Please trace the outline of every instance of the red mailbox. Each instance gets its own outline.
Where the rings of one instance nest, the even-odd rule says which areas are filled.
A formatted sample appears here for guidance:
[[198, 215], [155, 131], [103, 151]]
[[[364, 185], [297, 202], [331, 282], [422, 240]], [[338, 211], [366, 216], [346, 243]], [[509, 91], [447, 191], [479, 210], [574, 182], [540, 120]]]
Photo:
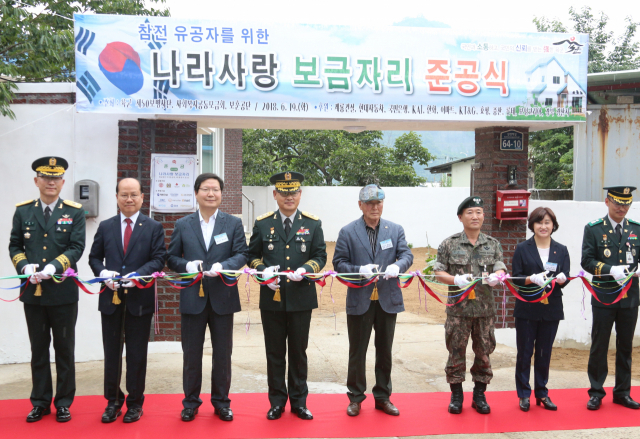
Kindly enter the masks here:
[[496, 218], [500, 220], [526, 220], [528, 216], [529, 201], [530, 193], [526, 190], [497, 190], [496, 197]]

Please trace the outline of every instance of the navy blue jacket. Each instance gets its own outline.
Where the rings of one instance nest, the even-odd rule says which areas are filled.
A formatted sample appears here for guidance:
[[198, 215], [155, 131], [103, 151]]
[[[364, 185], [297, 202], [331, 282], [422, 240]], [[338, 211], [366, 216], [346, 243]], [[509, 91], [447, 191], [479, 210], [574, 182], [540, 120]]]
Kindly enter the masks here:
[[[552, 293], [548, 298], [549, 304], [535, 303], [526, 303], [520, 300], [516, 300], [514, 312], [514, 317], [533, 320], [564, 320], [562, 296], [562, 289], [569, 284], [568, 280], [564, 285], [556, 284]], [[540, 258], [534, 237], [531, 238], [517, 245], [512, 262], [512, 277], [524, 277], [546, 271]], [[549, 258], [549, 262], [557, 263], [557, 271], [548, 273], [548, 277], [557, 276], [561, 271], [569, 279], [570, 259], [567, 247], [551, 239]], [[524, 286], [525, 279], [513, 279], [514, 283], [519, 286]], [[534, 300], [540, 298], [541, 294], [523, 297], [528, 300]], [[528, 288], [538, 287], [534, 284], [528, 284]]]
[[[140, 277], [164, 270], [166, 255], [165, 236], [162, 224], [140, 213], [131, 235], [126, 256], [123, 251], [121, 221], [120, 214], [101, 222], [94, 238], [89, 257], [89, 264], [95, 276], [99, 276], [102, 270], [116, 271], [123, 276], [135, 271]], [[141, 289], [135, 287], [127, 289], [126, 305], [129, 313], [137, 316], [154, 313], [154, 288]], [[115, 312], [117, 306], [113, 304], [113, 292], [107, 287], [99, 297], [99, 311], [110, 316]], [[119, 298], [123, 298], [124, 288], [119, 288]]]

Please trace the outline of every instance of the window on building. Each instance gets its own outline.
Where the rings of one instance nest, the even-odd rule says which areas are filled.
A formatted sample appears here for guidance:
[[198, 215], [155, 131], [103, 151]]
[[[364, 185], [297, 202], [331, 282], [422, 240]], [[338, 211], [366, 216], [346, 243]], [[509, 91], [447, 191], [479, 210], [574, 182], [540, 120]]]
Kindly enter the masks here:
[[203, 127], [198, 127], [198, 147], [199, 169], [200, 173], [215, 173], [224, 179], [224, 129]]
[[553, 84], [560, 84], [560, 76], [553, 76]]
[[573, 97], [572, 100], [572, 107], [576, 110], [581, 110], [582, 108], [582, 97]]
[[549, 107], [553, 105], [553, 99], [551, 98], [545, 98], [545, 106]]

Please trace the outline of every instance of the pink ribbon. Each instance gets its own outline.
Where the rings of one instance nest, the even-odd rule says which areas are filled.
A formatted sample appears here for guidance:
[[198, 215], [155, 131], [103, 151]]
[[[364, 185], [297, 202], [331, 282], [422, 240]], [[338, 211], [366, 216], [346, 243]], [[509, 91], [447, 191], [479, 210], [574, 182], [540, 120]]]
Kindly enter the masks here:
[[62, 275], [63, 279], [67, 277], [77, 277], [77, 272], [72, 268], [67, 268]]
[[506, 326], [506, 287], [505, 283], [510, 277], [511, 276], [507, 273], [500, 273], [496, 275], [498, 279], [503, 288], [502, 314], [503, 328], [507, 327]]
[[[245, 286], [245, 290], [247, 297], [247, 303], [250, 304], [250, 278], [257, 273], [258, 270], [247, 267], [245, 267], [242, 273], [247, 275]], [[250, 312], [248, 308], [247, 313], [247, 320], [245, 324], [245, 334], [248, 334], [250, 327]]]

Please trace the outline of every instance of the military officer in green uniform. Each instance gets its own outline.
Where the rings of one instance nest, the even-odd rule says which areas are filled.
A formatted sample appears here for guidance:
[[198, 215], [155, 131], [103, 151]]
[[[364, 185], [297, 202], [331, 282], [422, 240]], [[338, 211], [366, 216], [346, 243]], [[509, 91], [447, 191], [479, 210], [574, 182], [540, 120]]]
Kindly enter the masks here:
[[34, 180], [40, 192], [40, 198], [19, 203], [14, 215], [9, 248], [10, 256], [18, 274], [31, 275], [25, 286], [21, 291], [31, 347], [32, 392], [30, 398], [33, 408], [27, 418], [27, 422], [35, 422], [51, 412], [50, 406], [53, 396], [53, 389], [49, 351], [52, 335], [55, 352], [57, 379], [54, 403], [57, 421], [64, 422], [71, 420], [69, 408], [73, 401], [76, 389], [74, 356], [75, 340], [75, 327], [77, 316], [79, 295], [77, 286], [71, 278], [58, 283], [51, 276], [60, 276], [69, 268], [77, 271], [76, 264], [85, 249], [85, 216], [80, 204], [58, 198], [65, 181], [63, 177], [68, 165], [65, 159], [57, 157], [44, 157], [33, 162], [32, 168], [37, 174]]
[[[308, 392], [307, 381], [307, 358], [306, 354], [312, 310], [318, 307], [315, 283], [304, 278], [303, 273], [319, 273], [326, 263], [327, 255], [321, 222], [317, 216], [297, 210], [301, 197], [301, 186], [304, 176], [296, 172], [284, 172], [272, 176], [270, 180], [275, 186], [273, 193], [279, 210], [266, 213], [256, 219], [249, 245], [249, 266], [264, 273], [263, 277], [270, 277], [270, 273], [290, 271], [286, 276], [280, 275], [275, 282], [260, 287], [260, 306], [267, 358], [267, 368], [270, 408], [266, 418], [273, 420], [280, 418], [288, 398], [292, 411], [301, 419], [309, 420], [314, 418], [306, 406]], [[288, 390], [285, 381], [287, 346], [289, 363], [288, 374]]]
[[[490, 414], [490, 407], [486, 400], [485, 391], [493, 376], [489, 355], [494, 351], [496, 342], [494, 332], [495, 303], [491, 287], [499, 284], [498, 275], [506, 270], [501, 245], [497, 240], [481, 232], [481, 228], [484, 220], [483, 201], [480, 197], [472, 196], [467, 198], [459, 205], [457, 213], [464, 230], [445, 239], [439, 246], [434, 271], [439, 282], [451, 285], [448, 304], [455, 304], [446, 308], [445, 337], [446, 345], [449, 355], [445, 369], [446, 377], [452, 391], [451, 400], [448, 411], [454, 414], [460, 414], [462, 410], [463, 396], [462, 382], [465, 381], [466, 353], [469, 335], [471, 335], [475, 357], [474, 363], [470, 370], [474, 384], [472, 407], [480, 414]], [[480, 277], [484, 278], [464, 300], [457, 304], [460, 294], [474, 279]]]
[[[593, 315], [592, 332], [592, 341], [588, 364], [588, 375], [590, 382], [588, 410], [598, 410], [606, 393], [602, 388], [608, 373], [607, 355], [613, 323], [616, 327], [616, 356], [615, 385], [613, 389], [613, 402], [628, 408], [639, 409], [640, 405], [630, 397], [632, 353], [632, 345], [638, 314], [639, 296], [638, 273], [638, 261], [640, 250], [640, 223], [626, 217], [632, 202], [632, 192], [637, 188], [628, 186], [604, 187], [608, 192], [605, 201], [609, 213], [603, 217], [587, 224], [584, 229], [581, 264], [584, 270], [594, 275], [593, 282], [602, 291], [611, 294], [597, 294], [599, 301], [593, 298], [591, 302]], [[630, 272], [635, 272], [631, 285], [625, 296], [615, 304], [611, 303], [619, 296], [615, 292], [619, 287], [616, 281], [621, 284]]]

